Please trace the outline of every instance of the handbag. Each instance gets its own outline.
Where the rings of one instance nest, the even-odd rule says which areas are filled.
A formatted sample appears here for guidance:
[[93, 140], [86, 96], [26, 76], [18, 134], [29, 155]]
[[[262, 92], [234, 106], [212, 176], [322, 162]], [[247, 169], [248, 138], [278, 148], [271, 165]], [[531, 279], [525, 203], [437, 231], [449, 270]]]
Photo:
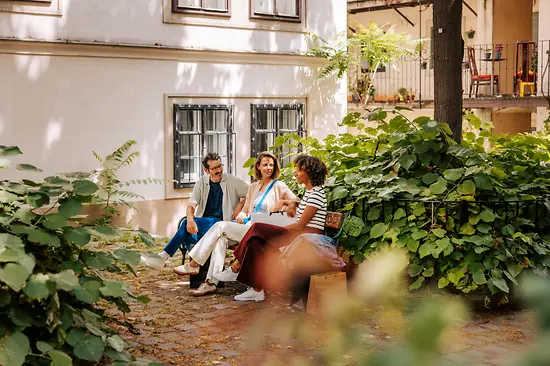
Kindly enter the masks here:
[[[252, 214], [258, 213], [259, 210], [262, 205], [263, 202], [267, 195], [270, 191], [274, 185], [277, 181], [278, 180], [274, 180], [268, 187], [262, 196], [258, 204], [255, 208]], [[250, 215], [250, 216], [243, 219], [244, 224], [247, 224], [251, 219], [252, 215]]]

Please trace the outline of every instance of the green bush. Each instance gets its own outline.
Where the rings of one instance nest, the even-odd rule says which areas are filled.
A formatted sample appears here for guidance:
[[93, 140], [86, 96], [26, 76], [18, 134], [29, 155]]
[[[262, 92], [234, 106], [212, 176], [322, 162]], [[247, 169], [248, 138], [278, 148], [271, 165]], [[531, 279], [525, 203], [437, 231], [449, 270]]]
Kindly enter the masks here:
[[[322, 141], [290, 135], [282, 136], [276, 140], [274, 150], [292, 140], [306, 152], [319, 157], [327, 163], [331, 175], [326, 184], [331, 209], [350, 213], [344, 225], [343, 254], [358, 263], [367, 258], [371, 252], [397, 247], [408, 249], [410, 261], [408, 271], [412, 279], [409, 289], [414, 291], [431, 282], [441, 288], [450, 287], [466, 293], [476, 290], [489, 290], [491, 294], [508, 294], [521, 272], [531, 272], [545, 276], [550, 265], [550, 201], [547, 196], [550, 186], [550, 138], [542, 135], [521, 134], [510, 136], [493, 136], [488, 125], [469, 113], [466, 117], [472, 131], [464, 133], [464, 141], [457, 145], [447, 124], [420, 117], [411, 122], [397, 108], [390, 119], [387, 112], [377, 108], [364, 119], [357, 113], [350, 114], [343, 121], [343, 126], [354, 128], [359, 132], [330, 135]], [[296, 185], [290, 178], [289, 185]], [[281, 177], [289, 177], [287, 171]]]
[[[147, 302], [147, 298], [133, 294], [125, 284], [105, 278], [105, 272], [120, 272], [125, 269], [133, 273], [140, 260], [139, 253], [125, 249], [117, 249], [113, 253], [91, 250], [89, 244], [92, 238], [114, 238], [120, 233], [107, 223], [99, 224], [87, 222], [81, 213], [85, 204], [104, 199], [97, 196], [100, 188], [90, 180], [92, 173], [71, 173], [47, 177], [41, 182], [24, 179], [20, 181], [0, 180], [0, 365], [85, 365], [111, 361], [121, 365], [130, 364], [135, 365], [148, 363], [142, 360], [135, 360], [125, 349], [125, 342], [107, 323], [112, 320], [105, 312], [105, 307], [114, 304], [124, 313], [130, 312], [128, 302], [134, 301]], [[0, 168], [13, 168], [29, 171], [40, 171], [33, 166], [26, 164], [15, 165], [8, 158], [22, 153], [16, 146], [0, 146]], [[142, 229], [139, 236], [147, 243], [154, 243], [153, 239]]]

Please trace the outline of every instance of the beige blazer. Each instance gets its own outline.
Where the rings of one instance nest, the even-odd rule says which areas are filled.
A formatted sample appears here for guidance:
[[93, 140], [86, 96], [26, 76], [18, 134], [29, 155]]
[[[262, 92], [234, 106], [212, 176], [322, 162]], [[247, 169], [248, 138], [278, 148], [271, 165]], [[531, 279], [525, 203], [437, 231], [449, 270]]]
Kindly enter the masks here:
[[[296, 200], [296, 196], [285, 183], [281, 181], [277, 181], [272, 188], [268, 195], [265, 197], [264, 202], [266, 204], [267, 212], [272, 212], [274, 208], [278, 201], [282, 199], [287, 200]], [[260, 186], [259, 182], [254, 182], [249, 186], [248, 191], [246, 197], [246, 201], [241, 212], [238, 216], [244, 218], [250, 216], [253, 210], [253, 206], [255, 201], [257, 197], [266, 191], [259, 193]]]

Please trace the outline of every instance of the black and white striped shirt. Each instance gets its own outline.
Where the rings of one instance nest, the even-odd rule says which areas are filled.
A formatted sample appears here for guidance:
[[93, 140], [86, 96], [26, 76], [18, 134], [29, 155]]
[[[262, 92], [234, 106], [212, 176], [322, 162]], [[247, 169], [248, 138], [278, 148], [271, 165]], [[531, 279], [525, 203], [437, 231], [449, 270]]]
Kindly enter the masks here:
[[306, 191], [297, 209], [297, 219], [300, 220], [301, 216], [304, 211], [306, 206], [311, 206], [317, 208], [316, 212], [309, 222], [305, 225], [308, 227], [323, 230], [325, 225], [327, 210], [327, 203], [325, 191], [322, 187], [317, 186], [312, 188], [311, 190], [306, 190]]

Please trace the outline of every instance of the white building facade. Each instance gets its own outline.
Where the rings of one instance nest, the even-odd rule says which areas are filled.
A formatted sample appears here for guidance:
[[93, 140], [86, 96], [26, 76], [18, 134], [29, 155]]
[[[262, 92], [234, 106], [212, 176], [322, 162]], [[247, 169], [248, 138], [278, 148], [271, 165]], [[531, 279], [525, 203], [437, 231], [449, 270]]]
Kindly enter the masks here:
[[174, 232], [178, 221], [184, 214], [191, 187], [201, 173], [200, 158], [206, 151], [214, 151], [223, 156], [226, 171], [246, 179], [248, 170], [241, 167], [247, 159], [270, 146], [275, 136], [292, 131], [318, 137], [337, 131], [337, 124], [346, 112], [346, 81], [316, 79], [322, 60], [301, 55], [307, 46], [306, 35], [309, 31], [329, 40], [346, 29], [346, 4], [344, 0], [65, 0], [0, 0], [0, 145], [18, 145], [24, 153], [20, 160], [36, 165], [44, 170], [43, 176], [69, 171], [87, 171], [98, 167], [91, 151], [104, 156], [129, 139], [137, 140], [141, 158], [123, 173], [124, 180], [151, 177], [177, 181], [167, 185], [134, 186], [130, 188], [147, 199], [138, 203], [139, 213], [125, 212], [123, 220], [157, 234], [169, 235]]

